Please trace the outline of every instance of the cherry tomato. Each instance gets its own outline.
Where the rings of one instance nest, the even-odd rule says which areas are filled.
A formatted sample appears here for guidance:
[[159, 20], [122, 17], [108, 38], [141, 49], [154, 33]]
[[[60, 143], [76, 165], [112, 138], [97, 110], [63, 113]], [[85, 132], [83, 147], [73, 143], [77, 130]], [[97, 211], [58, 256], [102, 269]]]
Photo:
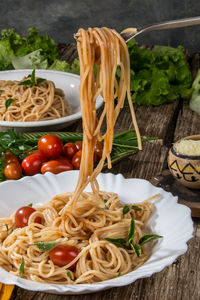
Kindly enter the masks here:
[[22, 166], [23, 172], [27, 175], [34, 175], [38, 173], [40, 173], [42, 164], [46, 162], [47, 160], [47, 159], [43, 154], [37, 153], [39, 154], [35, 153], [37, 154], [32, 154], [26, 157], [22, 162]]
[[60, 161], [66, 163], [64, 162], [69, 163], [71, 164], [71, 160], [68, 158], [64, 156], [58, 156], [60, 157], [56, 158], [56, 161]]
[[[17, 228], [21, 228], [27, 226], [30, 215], [36, 211], [34, 208], [28, 206], [24, 206], [24, 207], [19, 208], [15, 214], [15, 224]], [[41, 218], [39, 216], [35, 218], [34, 222], [37, 223], [41, 224], [42, 222]]]
[[76, 152], [72, 159], [72, 164], [74, 168], [78, 170], [79, 168], [80, 170], [81, 158], [82, 154], [82, 150], [80, 150]]
[[24, 157], [28, 156], [32, 154], [40, 154], [42, 153], [38, 150], [40, 149], [35, 149], [30, 151], [29, 151], [25, 153], [23, 153]]
[[[62, 267], [68, 264], [73, 260], [76, 258], [79, 253], [79, 251], [76, 247], [69, 245], [60, 245], [55, 247], [51, 250], [50, 251], [49, 256], [52, 262], [56, 265], [60, 267]], [[74, 270], [76, 266], [77, 262], [76, 262], [70, 267], [69, 268], [70, 270]]]
[[71, 163], [67, 160], [52, 160], [42, 165], [41, 170], [42, 174], [47, 173], [45, 172], [50, 172], [56, 174], [66, 171], [74, 170], [73, 169], [73, 167]]
[[19, 179], [22, 175], [22, 169], [20, 164], [17, 160], [17, 162], [12, 162], [6, 165], [4, 169], [4, 174], [7, 179], [15, 180]]
[[74, 155], [78, 150], [75, 144], [73, 143], [66, 143], [63, 148], [63, 152], [66, 157], [71, 158], [74, 156]]
[[6, 152], [8, 153], [5, 153], [5, 156], [6, 164], [15, 163], [19, 162], [17, 156], [14, 154], [10, 152]]
[[81, 141], [76, 141], [75, 144], [78, 150], [82, 150], [82, 146], [83, 142]]
[[103, 142], [97, 141], [97, 142], [94, 149], [94, 153], [96, 156], [98, 160], [100, 160], [102, 156], [103, 150]]
[[38, 142], [38, 148], [40, 152], [48, 158], [53, 159], [59, 157], [63, 150], [63, 147], [62, 140], [58, 137], [54, 135], [50, 134], [49, 134], [40, 138]]

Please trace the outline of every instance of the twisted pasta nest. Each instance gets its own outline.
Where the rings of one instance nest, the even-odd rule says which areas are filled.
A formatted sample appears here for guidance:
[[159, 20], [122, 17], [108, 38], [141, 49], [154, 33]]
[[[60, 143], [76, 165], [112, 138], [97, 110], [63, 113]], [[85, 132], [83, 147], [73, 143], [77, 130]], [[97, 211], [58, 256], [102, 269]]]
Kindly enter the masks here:
[[[70, 110], [69, 105], [62, 90], [55, 87], [54, 83], [52, 81], [46, 80], [42, 82], [38, 85], [31, 87], [27, 85], [19, 85], [20, 82], [24, 81], [24, 79], [20, 81], [0, 80], [0, 120], [5, 121], [25, 122], [50, 120], [66, 116], [70, 114]], [[9, 98], [13, 100], [10, 106], [6, 110], [6, 102]]]

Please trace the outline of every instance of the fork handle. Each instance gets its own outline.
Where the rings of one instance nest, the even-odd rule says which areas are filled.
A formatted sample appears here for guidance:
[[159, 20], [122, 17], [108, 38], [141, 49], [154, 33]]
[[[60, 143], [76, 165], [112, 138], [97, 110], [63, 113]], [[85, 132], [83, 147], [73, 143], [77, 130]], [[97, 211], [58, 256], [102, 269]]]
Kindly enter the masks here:
[[143, 28], [142, 29], [143, 31], [158, 30], [162, 29], [179, 28], [189, 26], [197, 25], [200, 24], [200, 16], [195, 17], [181, 19], [173, 20], [168, 21], [153, 25]]

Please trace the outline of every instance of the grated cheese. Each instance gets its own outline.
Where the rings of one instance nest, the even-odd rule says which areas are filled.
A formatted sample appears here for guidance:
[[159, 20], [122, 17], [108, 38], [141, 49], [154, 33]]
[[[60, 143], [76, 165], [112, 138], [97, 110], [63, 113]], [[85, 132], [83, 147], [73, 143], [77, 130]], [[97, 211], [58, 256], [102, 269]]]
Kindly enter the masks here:
[[188, 155], [193, 156], [200, 155], [200, 140], [182, 140], [179, 142], [175, 143], [173, 147], [176, 152], [184, 155]]

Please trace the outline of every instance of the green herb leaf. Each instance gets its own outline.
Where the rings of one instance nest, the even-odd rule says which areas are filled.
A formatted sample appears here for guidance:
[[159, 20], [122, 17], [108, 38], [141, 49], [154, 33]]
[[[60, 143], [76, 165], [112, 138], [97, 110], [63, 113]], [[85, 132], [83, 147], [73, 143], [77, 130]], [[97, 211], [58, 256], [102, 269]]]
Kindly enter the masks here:
[[105, 198], [103, 198], [103, 202], [106, 203], [108, 200]]
[[29, 79], [19, 83], [18, 85], [29, 85], [31, 87], [36, 86], [45, 81], [47, 80], [42, 78], [37, 78], [37, 79], [36, 81], [35, 74], [35, 69], [33, 69], [32, 73], [27, 76], [27, 78], [30, 78], [30, 81]]
[[12, 228], [9, 234], [11, 234], [14, 230]]
[[26, 206], [32, 207], [34, 205], [31, 203]]
[[106, 204], [104, 208], [105, 210], [109, 210], [109, 208]]
[[10, 98], [8, 98], [5, 103], [5, 105], [6, 111], [10, 105], [14, 102], [14, 99]]
[[122, 238], [106, 238], [104, 239], [112, 243], [118, 247], [121, 247], [126, 249], [127, 248], [126, 245], [126, 240]]
[[137, 206], [133, 205], [132, 206], [131, 208], [135, 210], [141, 210], [143, 209]]
[[[36, 80], [36, 84], [37, 86], [41, 83], [47, 80], [43, 78], [39, 78]], [[61, 96], [62, 96], [62, 95], [61, 94]]]
[[6, 228], [7, 234], [9, 234], [9, 231], [8, 224], [5, 224]]
[[31, 86], [32, 83], [31, 80], [24, 80], [26, 81], [19, 82], [18, 85], [27, 85]]
[[138, 244], [134, 244], [133, 247], [138, 257], [142, 256], [141, 255], [141, 246]]
[[135, 222], [133, 217], [131, 220], [131, 222], [129, 227], [128, 238], [128, 242], [131, 248], [134, 250], [133, 243], [134, 238], [135, 234]]
[[19, 270], [21, 275], [24, 275], [24, 258], [22, 255], [22, 264], [21, 262]]
[[122, 276], [121, 275], [121, 272], [119, 272], [117, 276], [118, 277]]
[[153, 234], [146, 234], [142, 236], [139, 241], [139, 244], [142, 245], [153, 240], [158, 239], [164, 237], [159, 235]]
[[67, 271], [67, 275], [70, 279], [71, 280], [73, 281], [72, 275], [70, 271], [68, 269]]
[[124, 206], [123, 209], [123, 215], [127, 214], [130, 210], [129, 206]]
[[35, 70], [34, 68], [31, 74], [31, 82], [35, 84]]
[[37, 247], [41, 250], [47, 251], [52, 249], [56, 244], [56, 242], [40, 242], [33, 244], [38, 246]]

